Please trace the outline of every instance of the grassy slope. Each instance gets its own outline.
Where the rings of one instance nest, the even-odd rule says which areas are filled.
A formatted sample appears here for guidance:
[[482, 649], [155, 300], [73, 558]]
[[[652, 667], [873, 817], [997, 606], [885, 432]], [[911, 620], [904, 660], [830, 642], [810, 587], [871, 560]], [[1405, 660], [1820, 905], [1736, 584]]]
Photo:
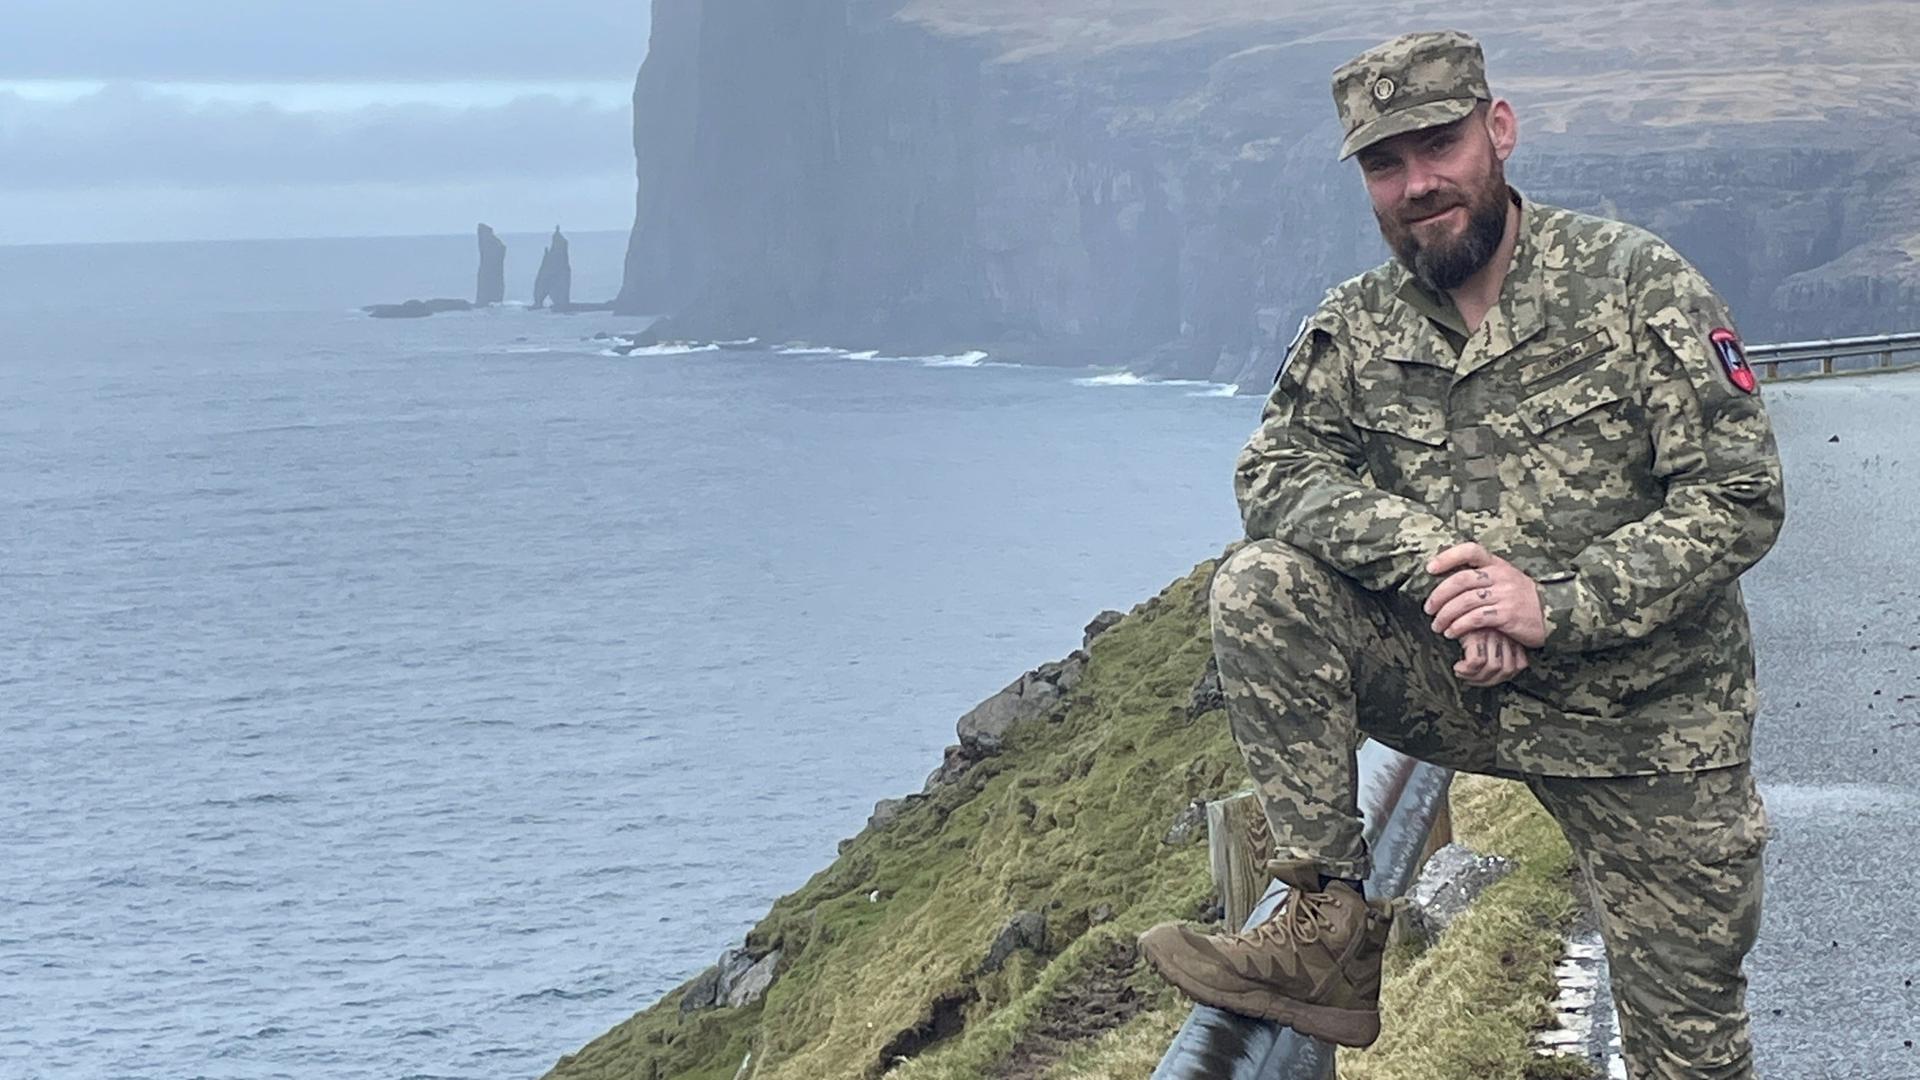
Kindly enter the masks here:
[[[966, 1001], [964, 1031], [926, 1051], [905, 1076], [973, 1076], [992, 1069], [1054, 993], [1154, 921], [1197, 913], [1208, 894], [1204, 845], [1171, 848], [1160, 841], [1173, 818], [1194, 796], [1221, 794], [1240, 783], [1242, 766], [1218, 712], [1190, 720], [1186, 704], [1208, 656], [1204, 587], [1213, 565], [1206, 562], [1091, 644], [1088, 670], [1062, 710], [1010, 732], [1006, 751], [929, 799], [912, 805], [886, 830], [864, 834], [830, 867], [778, 903], [750, 935], [749, 943], [784, 949], [780, 976], [762, 1006], [679, 1016], [678, 990], [555, 1066], [553, 1080], [654, 1080], [667, 1077], [730, 1080], [749, 1048], [755, 1052], [757, 1080], [876, 1076], [888, 1042], [930, 1018], [941, 1000]], [[1052, 963], [1020, 953], [998, 974], [975, 973], [998, 929], [1023, 908], [1048, 915]], [[1170, 994], [1140, 976], [1141, 991], [1172, 1001]], [[1112, 920], [1090, 928], [1095, 908], [1110, 907]]]
[[[1188, 718], [1188, 697], [1209, 653], [1205, 609], [1206, 562], [1094, 642], [1086, 675], [1061, 710], [1011, 731], [1006, 752], [906, 812], [887, 830], [862, 834], [832, 866], [780, 901], [748, 937], [751, 944], [784, 949], [781, 975], [762, 1005], [679, 1016], [677, 990], [555, 1066], [550, 1080], [732, 1080], [750, 1049], [755, 1080], [876, 1076], [889, 1043], [942, 1010], [965, 1020], [962, 1029], [919, 1049], [890, 1074], [900, 1080], [957, 1080], [1004, 1075], [1061, 1080], [1138, 1078], [1149, 1074], [1189, 1006], [1132, 959], [1131, 939], [1154, 921], [1196, 915], [1210, 900], [1204, 846], [1169, 847], [1160, 841], [1170, 821], [1193, 797], [1220, 795], [1244, 784], [1243, 768], [1219, 712]], [[1505, 1080], [1541, 1075], [1527, 1047], [1529, 1032], [1546, 1021], [1550, 974], [1570, 907], [1565, 843], [1522, 787], [1468, 777], [1455, 786], [1455, 822], [1461, 840], [1515, 857], [1521, 866], [1426, 955], [1400, 958], [1386, 992], [1387, 1033], [1373, 1051], [1343, 1057], [1342, 1076], [1362, 1080], [1447, 1077]], [[1047, 913], [1052, 956], [1017, 955], [997, 974], [980, 975], [977, 967], [999, 929], [1022, 909]], [[1085, 988], [1103, 978], [1122, 983], [1134, 1013], [1104, 1024], [1082, 1016]], [[1095, 923], [1095, 909], [1104, 905], [1112, 918]]]

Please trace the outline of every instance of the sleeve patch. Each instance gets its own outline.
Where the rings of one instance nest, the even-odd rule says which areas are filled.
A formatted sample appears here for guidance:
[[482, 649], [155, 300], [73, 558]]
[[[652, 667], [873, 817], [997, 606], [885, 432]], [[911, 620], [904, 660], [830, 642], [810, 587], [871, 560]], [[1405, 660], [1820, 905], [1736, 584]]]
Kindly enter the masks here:
[[1289, 362], [1297, 352], [1302, 342], [1307, 336], [1314, 314], [1310, 312], [1303, 316], [1294, 335], [1282, 355], [1281, 363], [1277, 369], [1273, 382], [1277, 385]]
[[1735, 331], [1725, 327], [1718, 327], [1711, 330], [1708, 336], [1725, 376], [1733, 386], [1748, 395], [1756, 394], [1759, 388], [1757, 377], [1748, 362], [1742, 345]]

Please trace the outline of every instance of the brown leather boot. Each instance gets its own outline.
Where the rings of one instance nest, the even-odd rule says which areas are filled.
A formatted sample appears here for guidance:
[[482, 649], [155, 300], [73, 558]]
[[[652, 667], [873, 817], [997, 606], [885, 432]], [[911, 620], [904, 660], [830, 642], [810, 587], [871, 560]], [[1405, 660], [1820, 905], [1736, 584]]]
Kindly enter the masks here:
[[1331, 882], [1323, 892], [1318, 889], [1319, 875], [1309, 863], [1275, 862], [1269, 868], [1291, 888], [1274, 915], [1247, 932], [1209, 935], [1175, 922], [1157, 925], [1140, 936], [1140, 950], [1166, 979], [1199, 1003], [1284, 1024], [1305, 1035], [1346, 1046], [1365, 1047], [1377, 1039], [1380, 1026], [1378, 1007], [1382, 958], [1393, 916], [1391, 901], [1368, 901], [1344, 882]]

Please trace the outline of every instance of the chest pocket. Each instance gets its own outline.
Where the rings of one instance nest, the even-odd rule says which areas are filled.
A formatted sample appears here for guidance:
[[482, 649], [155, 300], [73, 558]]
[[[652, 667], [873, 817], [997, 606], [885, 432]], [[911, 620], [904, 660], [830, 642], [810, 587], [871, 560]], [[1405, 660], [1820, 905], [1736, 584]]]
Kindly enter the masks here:
[[[1631, 399], [1631, 388], [1624, 376], [1608, 378], [1597, 375], [1567, 381], [1523, 399], [1519, 406], [1520, 420], [1534, 436], [1560, 439], [1598, 436], [1603, 439], [1630, 434], [1631, 424], [1622, 423], [1628, 410], [1620, 404]], [[1564, 431], [1559, 430], [1582, 418], [1588, 421]]]
[[1407, 398], [1399, 400], [1369, 403], [1362, 414], [1353, 418], [1354, 425], [1371, 434], [1436, 447], [1445, 446], [1447, 439], [1447, 426], [1444, 408], [1439, 400], [1428, 398]]
[[1585, 540], [1608, 533], [1625, 522], [1645, 515], [1659, 503], [1660, 491], [1651, 476], [1652, 446], [1631, 361], [1614, 363], [1600, 357], [1583, 363], [1564, 377], [1554, 376], [1547, 388], [1525, 396], [1516, 405], [1517, 418], [1531, 437], [1526, 452], [1532, 463], [1525, 472], [1530, 490], [1529, 502], [1547, 533]]
[[1373, 480], [1381, 488], [1431, 503], [1442, 498], [1451, 473], [1446, 396], [1451, 374], [1446, 368], [1397, 360], [1390, 367], [1373, 369], [1380, 375], [1359, 385], [1359, 406], [1350, 420], [1359, 433]]

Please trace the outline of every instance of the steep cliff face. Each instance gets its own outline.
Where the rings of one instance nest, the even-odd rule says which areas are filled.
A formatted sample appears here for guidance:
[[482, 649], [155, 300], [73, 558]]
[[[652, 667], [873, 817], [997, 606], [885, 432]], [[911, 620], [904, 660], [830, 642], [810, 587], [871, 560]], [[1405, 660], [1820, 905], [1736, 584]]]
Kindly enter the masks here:
[[[1354, 171], [1332, 160], [1337, 137], [1325, 83], [1333, 66], [1371, 42], [1434, 19], [1416, 0], [1371, 5], [1364, 19], [1333, 3], [1275, 5], [1246, 0], [1070, 0], [1038, 6], [1008, 0], [656, 0], [652, 46], [635, 89], [638, 209], [620, 310], [672, 314], [687, 335], [799, 337], [850, 345], [942, 350], [983, 345], [1010, 359], [1103, 363], [1263, 387], [1292, 328], [1327, 286], [1385, 256]], [[1509, 175], [1534, 198], [1619, 215], [1660, 230], [1714, 277], [1755, 339], [1908, 328], [1920, 323], [1920, 220], [1912, 177], [1920, 163], [1920, 6], [1860, 0], [1810, 7], [1772, 0], [1742, 5], [1738, 16], [1638, 2], [1604, 7], [1554, 0], [1503, 14], [1492, 5], [1448, 15], [1486, 43], [1495, 86], [1521, 109], [1524, 146]]]

